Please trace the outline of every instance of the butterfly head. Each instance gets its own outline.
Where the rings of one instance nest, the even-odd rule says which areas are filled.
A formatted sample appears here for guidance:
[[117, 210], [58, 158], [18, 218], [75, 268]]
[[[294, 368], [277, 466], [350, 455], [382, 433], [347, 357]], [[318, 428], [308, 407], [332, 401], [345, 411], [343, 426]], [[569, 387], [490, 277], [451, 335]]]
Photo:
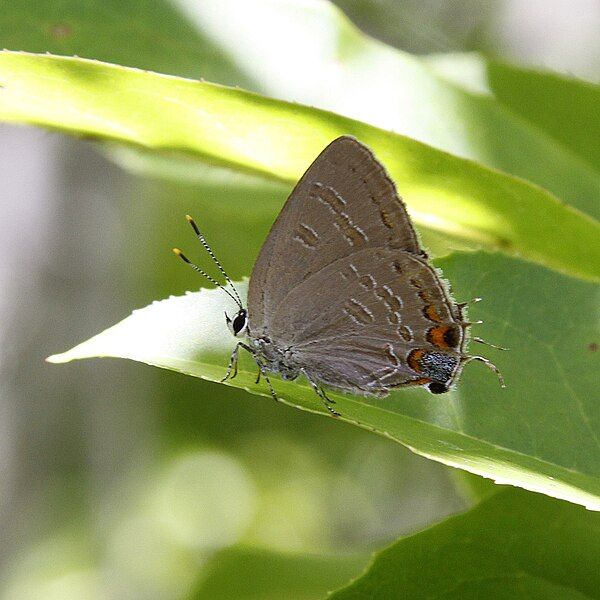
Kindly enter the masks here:
[[248, 321], [248, 316], [246, 308], [240, 308], [240, 309], [232, 320], [225, 311], [225, 317], [227, 325], [232, 334], [236, 337], [242, 336], [247, 333]]
[[225, 271], [206, 240], [195, 221], [191, 216], [187, 215], [186, 218], [190, 224], [199, 240], [231, 288], [227, 288], [201, 268], [188, 259], [179, 248], [173, 248], [173, 252], [192, 268], [220, 289], [226, 294], [238, 305], [239, 310], [232, 320], [225, 311], [226, 324], [235, 337], [242, 336], [247, 333], [248, 321], [248, 316], [247, 311], [243, 306], [241, 298], [232, 281]]

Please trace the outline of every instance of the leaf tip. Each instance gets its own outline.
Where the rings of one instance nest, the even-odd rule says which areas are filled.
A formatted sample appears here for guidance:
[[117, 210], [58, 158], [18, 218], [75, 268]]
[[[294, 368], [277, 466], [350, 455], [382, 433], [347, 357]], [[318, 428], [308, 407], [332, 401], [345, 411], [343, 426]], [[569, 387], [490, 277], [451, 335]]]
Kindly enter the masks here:
[[65, 352], [61, 354], [56, 354], [46, 357], [45, 362], [51, 363], [54, 364], [59, 364], [68, 362], [71, 360], [70, 359]]

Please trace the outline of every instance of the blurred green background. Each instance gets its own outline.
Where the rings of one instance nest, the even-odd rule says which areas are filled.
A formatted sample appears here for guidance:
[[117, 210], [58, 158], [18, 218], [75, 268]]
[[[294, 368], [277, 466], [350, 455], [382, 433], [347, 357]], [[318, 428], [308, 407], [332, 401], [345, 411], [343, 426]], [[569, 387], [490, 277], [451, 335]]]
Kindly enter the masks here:
[[[183, 217], [188, 212], [197, 217], [218, 256], [234, 280], [248, 275], [277, 208], [285, 199], [287, 188], [220, 171], [191, 168], [174, 177], [165, 164], [156, 167], [125, 151], [106, 152], [90, 144], [43, 131], [0, 125], [1, 208], [0, 282], [0, 599], [208, 598], [317, 598], [361, 572], [372, 550], [470, 505], [467, 492], [450, 469], [412, 454], [402, 446], [335, 421], [300, 412], [238, 390], [123, 361], [88, 361], [58, 367], [44, 363], [44, 358], [93, 335], [149, 302], [204, 285], [172, 257], [171, 246], [179, 244], [200, 256]], [[396, 47], [419, 54], [480, 50], [517, 63], [546, 67], [596, 81], [600, 60], [600, 7], [596, 2], [557, 0], [436, 1], [341, 0], [337, 3], [362, 30]], [[278, 47], [261, 62], [249, 36], [242, 39], [251, 62], [228, 50], [239, 42], [235, 23], [228, 29], [219, 28], [218, 16], [202, 14], [201, 3], [183, 1], [173, 4], [131, 0], [120, 5], [121, 15], [130, 10], [131, 22], [115, 17], [109, 2], [64, 2], [47, 9], [45, 3], [21, 2], [15, 13], [15, 27], [0, 32], [0, 47], [44, 51], [48, 32], [36, 29], [47, 11], [64, 10], [66, 24], [72, 6], [85, 7], [98, 22], [88, 33], [92, 57], [241, 87], [300, 101], [318, 97], [317, 83], [290, 70], [289, 81], [276, 81]], [[271, 13], [240, 1], [240, 27], [254, 17], [258, 30]], [[65, 54], [79, 53], [68, 46], [68, 26], [49, 32]], [[130, 31], [136, 43], [131, 46], [110, 43], [110, 31]], [[227, 588], [234, 576], [245, 582], [256, 580], [263, 591]], [[163, 38], [144, 36], [146, 21], [161, 21]], [[26, 49], [14, 44], [23, 27], [32, 38]], [[281, 22], [281, 44], [293, 32], [293, 22]], [[298, 56], [301, 74], [311, 66]]]

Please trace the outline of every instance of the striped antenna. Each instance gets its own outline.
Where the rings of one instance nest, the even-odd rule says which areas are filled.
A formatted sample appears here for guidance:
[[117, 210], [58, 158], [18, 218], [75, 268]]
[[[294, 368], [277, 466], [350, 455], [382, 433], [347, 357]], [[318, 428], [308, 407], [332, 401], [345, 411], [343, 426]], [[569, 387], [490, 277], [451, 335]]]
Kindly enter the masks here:
[[187, 264], [197, 272], [202, 275], [212, 283], [222, 290], [234, 300], [241, 310], [243, 306], [236, 291], [236, 298], [223, 286], [216, 280], [195, 264], [188, 259], [179, 248], [173, 248], [173, 252], [183, 260]]
[[186, 218], [192, 227], [197, 237], [217, 266], [219, 270], [225, 278], [227, 282], [231, 287], [237, 299], [237, 302], [240, 307], [244, 306], [237, 291], [232, 281], [225, 271], [221, 264], [206, 241], [204, 236], [199, 229], [194, 219], [190, 215], [186, 215]]

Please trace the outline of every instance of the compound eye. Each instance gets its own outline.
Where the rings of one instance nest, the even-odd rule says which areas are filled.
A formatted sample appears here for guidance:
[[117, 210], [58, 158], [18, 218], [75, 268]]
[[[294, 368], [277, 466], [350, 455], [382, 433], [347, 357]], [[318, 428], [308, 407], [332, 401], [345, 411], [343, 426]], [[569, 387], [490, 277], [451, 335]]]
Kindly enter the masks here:
[[234, 318], [232, 322], [232, 330], [234, 335], [236, 336], [245, 331], [247, 327], [247, 312], [245, 309], [241, 309]]
[[440, 394], [445, 393], [449, 391], [449, 387], [446, 385], [442, 383], [434, 381], [435, 382], [432, 382], [427, 386], [429, 391], [434, 394]]

